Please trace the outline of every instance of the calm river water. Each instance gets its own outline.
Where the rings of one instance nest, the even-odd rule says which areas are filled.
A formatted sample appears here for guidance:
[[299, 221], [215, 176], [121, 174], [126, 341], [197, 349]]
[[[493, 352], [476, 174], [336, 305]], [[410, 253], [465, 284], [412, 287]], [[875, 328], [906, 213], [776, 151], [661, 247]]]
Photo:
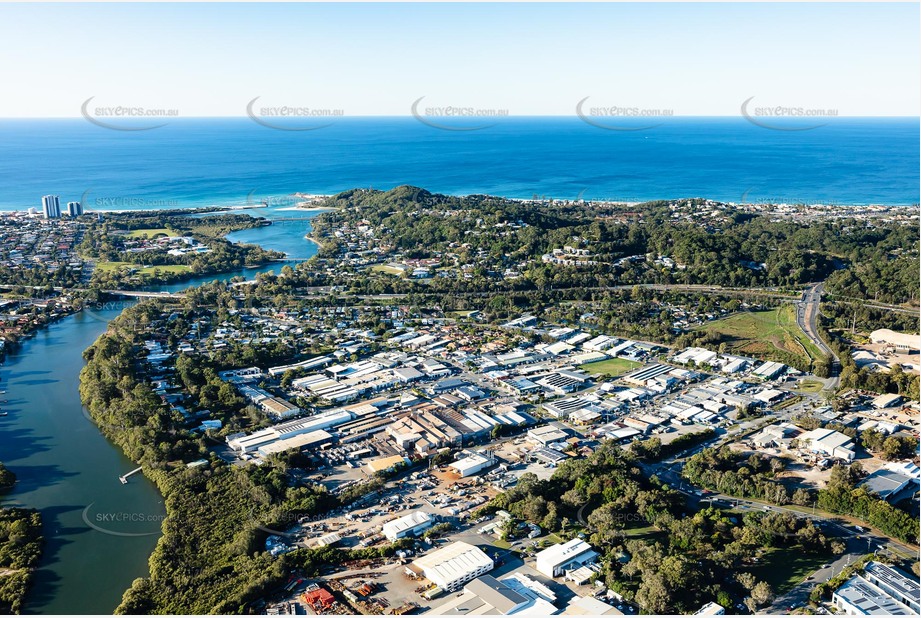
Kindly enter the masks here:
[[[0, 460], [17, 474], [19, 482], [3, 503], [39, 508], [44, 518], [46, 545], [37, 577], [25, 606], [28, 613], [57, 614], [111, 614], [133, 580], [148, 575], [148, 558], [159, 537], [160, 526], [165, 513], [161, 497], [153, 484], [140, 474], [133, 475], [125, 485], [117, 478], [137, 467], [103, 438], [80, 404], [78, 387], [84, 352], [128, 303], [116, 302], [66, 318], [41, 331], [8, 356], [0, 370], [0, 409], [8, 413], [0, 418]], [[281, 220], [273, 225], [232, 234], [229, 239], [287, 252], [292, 262], [307, 259], [316, 253], [316, 246], [302, 237], [310, 230], [308, 219], [316, 213], [259, 208], [251, 214]], [[225, 280], [241, 274], [251, 279], [257, 272], [278, 271], [285, 263], [279, 262], [268, 266], [194, 280], [157, 289], [175, 291], [216, 279]]]

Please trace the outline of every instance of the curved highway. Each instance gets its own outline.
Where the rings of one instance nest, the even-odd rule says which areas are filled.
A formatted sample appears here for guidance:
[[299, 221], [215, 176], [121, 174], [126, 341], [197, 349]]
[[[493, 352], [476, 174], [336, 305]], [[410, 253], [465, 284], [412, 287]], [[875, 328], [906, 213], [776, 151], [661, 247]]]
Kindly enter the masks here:
[[801, 298], [796, 304], [797, 323], [812, 343], [824, 354], [832, 359], [830, 376], [826, 381], [825, 389], [832, 390], [837, 388], [839, 383], [840, 359], [820, 337], [818, 329], [818, 319], [820, 312], [820, 304], [824, 290], [824, 282], [820, 282], [805, 289]]

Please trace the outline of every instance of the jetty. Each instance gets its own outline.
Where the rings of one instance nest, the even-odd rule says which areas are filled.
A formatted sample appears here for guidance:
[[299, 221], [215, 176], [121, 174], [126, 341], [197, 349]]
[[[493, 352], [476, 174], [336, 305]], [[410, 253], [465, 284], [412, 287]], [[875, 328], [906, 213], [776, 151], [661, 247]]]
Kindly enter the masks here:
[[119, 476], [119, 479], [122, 484], [128, 484], [128, 477], [136, 473], [140, 473], [143, 467], [139, 467], [135, 469], [125, 474], [126, 475]]

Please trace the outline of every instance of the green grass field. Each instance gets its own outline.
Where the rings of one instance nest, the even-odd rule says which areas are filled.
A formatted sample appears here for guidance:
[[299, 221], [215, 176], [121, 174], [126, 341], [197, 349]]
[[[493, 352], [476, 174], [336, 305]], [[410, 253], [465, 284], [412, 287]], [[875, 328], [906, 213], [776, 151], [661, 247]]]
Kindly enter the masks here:
[[819, 393], [824, 387], [824, 382], [819, 380], [809, 379], [804, 379], [796, 386], [795, 390], [804, 393]]
[[137, 269], [137, 274], [152, 274], [156, 268], [162, 272], [179, 273], [190, 272], [190, 267], [186, 265], [175, 265], [143, 266], [127, 262], [113, 261], [96, 262], [96, 268], [103, 272], [116, 271], [125, 268]]
[[745, 355], [762, 356], [769, 356], [773, 353], [779, 352], [796, 355], [808, 360], [823, 358], [822, 354], [799, 327], [796, 321], [795, 310], [793, 304], [787, 304], [772, 310], [740, 313], [706, 324], [700, 329], [719, 334], [733, 352]]
[[631, 524], [625, 527], [624, 532], [625, 536], [633, 538], [643, 538], [652, 540], [656, 537], [668, 535], [651, 524], [640, 522], [631, 522]]
[[834, 557], [826, 554], [806, 552], [799, 548], [793, 547], [784, 549], [776, 548], [768, 550], [761, 556], [760, 563], [749, 571], [758, 579], [765, 581], [769, 584], [776, 595], [783, 595]]
[[129, 238], [154, 238], [158, 236], [178, 237], [177, 233], [166, 228], [149, 228], [145, 229], [139, 229], [130, 231], [126, 236]]
[[589, 363], [581, 365], [579, 368], [591, 374], [598, 373], [603, 373], [612, 377], [620, 375], [642, 366], [642, 363], [618, 358], [613, 358]]
[[385, 265], [379, 265], [381, 264], [370, 267], [372, 271], [380, 272], [396, 276], [401, 276], [403, 272], [401, 269]]

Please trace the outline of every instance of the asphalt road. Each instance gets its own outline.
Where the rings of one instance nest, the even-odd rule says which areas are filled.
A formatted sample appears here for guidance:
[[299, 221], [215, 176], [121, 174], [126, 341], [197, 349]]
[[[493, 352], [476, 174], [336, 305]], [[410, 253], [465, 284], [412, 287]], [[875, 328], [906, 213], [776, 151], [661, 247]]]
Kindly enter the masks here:
[[[681, 462], [664, 462], [660, 464], [646, 465], [642, 467], [688, 497], [689, 504], [698, 508], [701, 502], [715, 502], [744, 509], [769, 511], [788, 512], [800, 517], [811, 519], [830, 532], [849, 540], [853, 538], [862, 539], [863, 547], [862, 554], [868, 553], [866, 549], [881, 549], [905, 555], [917, 555], [918, 549], [887, 537], [870, 532], [859, 532], [843, 519], [834, 518], [823, 512], [809, 513], [799, 509], [730, 496], [714, 492], [698, 495], [699, 489], [690, 484], [680, 476]], [[702, 446], [694, 450], [701, 450]], [[864, 524], [863, 529], [868, 530]]]
[[824, 342], [819, 336], [817, 328], [817, 323], [819, 312], [819, 305], [822, 295], [824, 283], [818, 283], [808, 288], [804, 291], [801, 299], [797, 304], [797, 322], [807, 336], [823, 353], [832, 356], [835, 360], [839, 360], [833, 352]]
[[824, 288], [824, 282], [815, 284], [805, 289], [800, 300], [796, 304], [797, 323], [812, 343], [816, 345], [822, 353], [831, 357], [833, 361], [831, 375], [826, 381], [825, 389], [832, 390], [837, 389], [839, 382], [840, 360], [837, 356], [825, 343], [819, 335], [817, 324], [820, 311], [820, 304]]
[[657, 472], [659, 478], [686, 495], [691, 505], [696, 508], [700, 508], [708, 503], [715, 503], [744, 510], [759, 511], [769, 510], [792, 513], [797, 516], [813, 519], [817, 525], [827, 533], [833, 533], [844, 540], [846, 544], [845, 553], [813, 573], [786, 593], [778, 597], [770, 606], [758, 612], [766, 614], [778, 614], [789, 613], [791, 608], [802, 607], [808, 602], [811, 591], [816, 584], [824, 582], [836, 575], [853, 562], [870, 552], [890, 552], [894, 550], [900, 554], [917, 555], [917, 550], [894, 540], [872, 533], [858, 532], [851, 526], [840, 523], [821, 514], [812, 515], [786, 507], [771, 505], [714, 493], [698, 496], [694, 488], [681, 478], [679, 473], [673, 468], [660, 468]]
[[859, 531], [845, 520], [834, 518], [820, 512], [810, 513], [784, 506], [771, 505], [753, 500], [743, 499], [714, 492], [704, 492], [686, 481], [680, 474], [684, 459], [724, 438], [727, 434], [723, 434], [708, 443], [697, 446], [676, 458], [653, 464], [641, 464], [642, 469], [649, 475], [653, 474], [673, 488], [685, 495], [691, 508], [698, 509], [714, 503], [719, 506], [738, 508], [743, 511], [769, 511], [788, 512], [798, 517], [812, 519], [826, 534], [842, 538], [846, 544], [846, 550], [842, 555], [816, 571], [789, 591], [776, 599], [772, 605], [759, 612], [769, 614], [789, 613], [791, 607], [801, 607], [807, 603], [813, 587], [818, 583], [825, 582], [862, 556], [872, 552], [891, 552], [902, 555], [917, 555], [918, 549], [873, 532], [865, 526]]
[[866, 554], [879, 549], [881, 545], [871, 538], [868, 543], [866, 536], [855, 536], [845, 538], [846, 550], [841, 556], [816, 571], [785, 594], [780, 596], [768, 607], [757, 612], [763, 614], [777, 614], [789, 612], [808, 603], [812, 589], [816, 584], [826, 582]]

